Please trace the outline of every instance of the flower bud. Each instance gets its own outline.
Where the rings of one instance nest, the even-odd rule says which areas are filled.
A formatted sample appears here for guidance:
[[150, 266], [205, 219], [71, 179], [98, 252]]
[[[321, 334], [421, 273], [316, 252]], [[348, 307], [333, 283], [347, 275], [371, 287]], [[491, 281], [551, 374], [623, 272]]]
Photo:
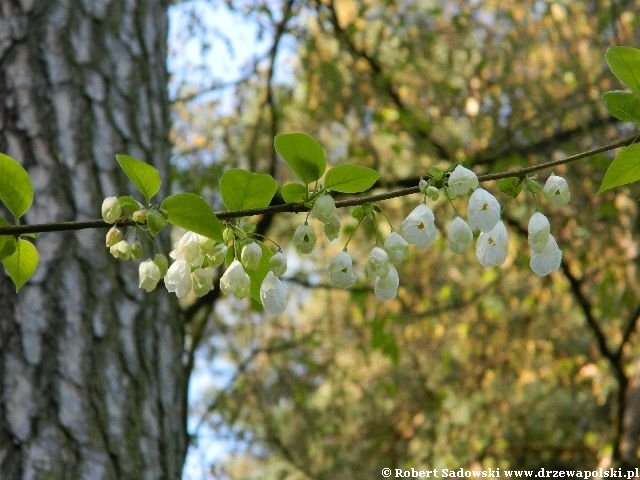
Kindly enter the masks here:
[[112, 256], [121, 260], [129, 260], [131, 257], [131, 246], [126, 240], [122, 240], [110, 247], [110, 252]]
[[378, 275], [383, 277], [387, 275], [391, 267], [388, 254], [384, 249], [376, 246], [371, 251], [369, 255], [366, 267], [366, 273], [369, 278], [374, 278]]
[[559, 248], [555, 239], [552, 235], [549, 235], [547, 243], [540, 252], [532, 251], [530, 262], [530, 268], [536, 275], [545, 276], [559, 268], [562, 260], [562, 252]]
[[123, 236], [121, 230], [114, 226], [109, 229], [106, 235], [105, 243], [107, 248], [111, 247], [122, 240]]
[[317, 198], [310, 212], [310, 215], [315, 218], [326, 224], [332, 222], [335, 214], [336, 214], [336, 208], [334, 199], [328, 194], [324, 194]]
[[388, 255], [391, 263], [396, 264], [400, 263], [408, 258], [409, 251], [409, 247], [407, 242], [401, 235], [394, 231], [387, 238], [384, 244], [384, 248]]
[[377, 277], [374, 286], [374, 293], [377, 298], [382, 301], [388, 301], [393, 299], [397, 296], [397, 292], [399, 285], [399, 278], [398, 273], [395, 267], [391, 266], [386, 275]]
[[298, 226], [295, 231], [293, 237], [293, 242], [300, 254], [309, 254], [313, 249], [315, 245], [316, 241], [316, 236], [313, 228], [306, 223], [305, 223]]
[[112, 224], [116, 222], [121, 216], [122, 209], [117, 197], [111, 196], [104, 199], [102, 205], [101, 211], [103, 220], [107, 223]]
[[286, 289], [285, 285], [281, 282], [273, 272], [269, 270], [262, 283], [260, 289], [260, 298], [265, 311], [267, 313], [271, 315], [277, 315], [282, 313], [286, 308], [287, 304]]
[[329, 266], [329, 272], [332, 283], [336, 286], [342, 288], [350, 288], [355, 282], [357, 278], [353, 271], [353, 268], [351, 256], [346, 251], [342, 251], [331, 260]]
[[222, 276], [220, 280], [220, 287], [222, 292], [226, 294], [234, 293], [236, 297], [240, 299], [246, 297], [250, 292], [250, 278], [246, 273], [241, 263], [236, 259], [234, 259]]
[[479, 183], [478, 179], [475, 173], [461, 165], [457, 165], [448, 177], [448, 191], [452, 198], [463, 196], [474, 190], [478, 187]]
[[559, 176], [551, 175], [547, 180], [543, 189], [543, 193], [552, 204], [557, 207], [562, 207], [568, 204], [570, 200], [570, 193], [568, 185], [565, 179]]
[[499, 221], [489, 232], [481, 232], [478, 238], [476, 246], [476, 256], [481, 264], [486, 267], [495, 266], [502, 264], [506, 257], [508, 248], [508, 234], [505, 226], [503, 222]]
[[535, 212], [528, 222], [528, 242], [533, 251], [540, 252], [544, 249], [548, 242], [550, 234], [550, 223], [546, 216], [539, 212]]
[[163, 276], [161, 270], [155, 261], [150, 259], [148, 259], [140, 263], [139, 268], [139, 288], [149, 292], [153, 291], [156, 287], [158, 283]]
[[330, 223], [324, 224], [324, 232], [326, 236], [330, 241], [334, 241], [339, 237], [341, 226], [340, 218], [336, 213]]
[[448, 246], [451, 251], [457, 253], [462, 253], [467, 251], [471, 247], [473, 240], [473, 232], [467, 223], [460, 217], [456, 216], [452, 221], [449, 227], [448, 234]]
[[260, 265], [262, 254], [262, 250], [259, 245], [255, 242], [251, 242], [243, 247], [241, 254], [241, 262], [246, 269], [251, 270], [256, 270]]
[[271, 271], [278, 277], [279, 277], [285, 274], [287, 269], [287, 259], [285, 255], [280, 251], [278, 251], [270, 258], [269, 262]]
[[145, 223], [147, 220], [147, 211], [145, 210], [137, 210], [133, 212], [132, 217], [133, 221], [137, 223]]
[[191, 273], [192, 286], [194, 294], [199, 297], [203, 296], [213, 289], [213, 272], [208, 268], [198, 268]]
[[139, 240], [135, 240], [131, 245], [131, 259], [137, 259], [141, 257], [142, 255], [142, 245], [140, 241]]

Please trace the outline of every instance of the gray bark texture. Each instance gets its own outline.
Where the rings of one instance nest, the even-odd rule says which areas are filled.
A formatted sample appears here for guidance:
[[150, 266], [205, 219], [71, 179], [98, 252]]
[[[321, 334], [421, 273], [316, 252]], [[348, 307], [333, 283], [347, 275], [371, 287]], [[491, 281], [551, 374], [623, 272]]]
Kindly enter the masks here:
[[[104, 245], [105, 230], [45, 233], [35, 241], [41, 257], [36, 275], [17, 295], [8, 278], [0, 272], [0, 478], [15, 480], [175, 479], [179, 478], [186, 449], [185, 424], [185, 375], [182, 361], [183, 333], [176, 303], [163, 291], [147, 295], [137, 288], [137, 265], [112, 259]], [[39, 223], [98, 218], [103, 197], [133, 192], [113, 157], [115, 153], [126, 153], [158, 166], [164, 178], [170, 152], [166, 61], [167, 3], [159, 0], [0, 0], [0, 152], [9, 154], [28, 170], [34, 186], [34, 204], [22, 222]]]

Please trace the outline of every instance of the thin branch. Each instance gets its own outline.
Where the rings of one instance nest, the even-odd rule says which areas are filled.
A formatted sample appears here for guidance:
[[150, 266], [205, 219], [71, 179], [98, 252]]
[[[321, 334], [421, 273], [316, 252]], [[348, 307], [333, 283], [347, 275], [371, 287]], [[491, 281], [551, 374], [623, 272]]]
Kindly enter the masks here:
[[[535, 172], [570, 163], [631, 144], [637, 139], [637, 135], [606, 145], [560, 159], [510, 171], [486, 174], [478, 176], [480, 182], [492, 181], [504, 178], [515, 177], [522, 177]], [[11, 225], [0, 227], [0, 235], [19, 235], [23, 234], [86, 229], [91, 228], [104, 228], [112, 226], [101, 220], [93, 220], [89, 221], [72, 221], [68, 222], [25, 225]], [[301, 203], [295, 204], [277, 204], [262, 208], [215, 212], [217, 217], [224, 220], [242, 217], [280, 213], [297, 213], [306, 212], [310, 209]], [[419, 189], [417, 185], [377, 194], [360, 196], [336, 201], [336, 207], [342, 208], [377, 202], [418, 193]], [[136, 224], [131, 220], [122, 220], [117, 223], [118, 226], [130, 226]]]

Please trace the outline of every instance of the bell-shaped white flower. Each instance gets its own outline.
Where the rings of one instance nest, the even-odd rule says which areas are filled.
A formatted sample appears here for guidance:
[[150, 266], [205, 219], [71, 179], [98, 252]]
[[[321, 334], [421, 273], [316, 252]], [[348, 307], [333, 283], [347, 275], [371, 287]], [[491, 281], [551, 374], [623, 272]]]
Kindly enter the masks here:
[[299, 253], [305, 254], [309, 254], [313, 249], [315, 245], [316, 241], [316, 237], [314, 229], [306, 223], [305, 223], [298, 226], [295, 231], [293, 237], [293, 242], [297, 249]]
[[399, 278], [397, 270], [394, 266], [391, 266], [387, 274], [383, 276], [378, 276], [375, 281], [374, 288], [374, 293], [377, 298], [382, 301], [386, 301], [394, 299], [397, 295], [397, 291], [399, 286]]
[[262, 283], [260, 289], [260, 298], [265, 311], [267, 313], [271, 315], [279, 315], [286, 309], [287, 303], [287, 294], [285, 285], [272, 271], [268, 271]]
[[355, 282], [357, 278], [353, 271], [352, 259], [349, 253], [345, 251], [342, 251], [331, 260], [329, 266], [329, 272], [332, 283], [336, 286], [342, 288], [350, 288]]
[[499, 203], [493, 195], [487, 191], [481, 188], [477, 188], [472, 194], [469, 199], [467, 211], [467, 216], [469, 220], [470, 227], [474, 230], [479, 229], [483, 232], [487, 232], [493, 229], [500, 220], [501, 211]]
[[333, 219], [329, 223], [325, 223], [324, 228], [324, 232], [327, 238], [331, 241], [335, 240], [339, 237], [341, 226], [340, 217], [336, 214], [334, 214]]
[[336, 208], [334, 199], [329, 194], [323, 194], [317, 198], [312, 208], [311, 207], [310, 215], [314, 218], [316, 218], [325, 224], [332, 222], [336, 213]]
[[383, 249], [376, 246], [371, 251], [369, 255], [366, 267], [366, 273], [369, 278], [374, 278], [377, 276], [385, 277], [392, 267], [387, 252]]
[[251, 242], [244, 246], [241, 252], [241, 262], [246, 269], [251, 270], [256, 270], [260, 265], [262, 254], [262, 250], [259, 245], [255, 242]]
[[278, 251], [269, 259], [270, 269], [274, 274], [275, 276], [279, 277], [285, 274], [287, 269], [287, 259], [283, 252]]
[[448, 234], [448, 245], [450, 250], [456, 253], [462, 253], [468, 251], [473, 242], [473, 233], [470, 227], [460, 216], [456, 216], [449, 225]]
[[214, 273], [211, 268], [198, 268], [191, 273], [192, 287], [194, 292], [196, 296], [201, 297], [203, 296], [213, 289], [213, 285]]
[[168, 261], [165, 255], [161, 254], [162, 253], [158, 253], [154, 256], [153, 260], [154, 262], [158, 267], [160, 271], [161, 275], [161, 278], [165, 276], [168, 270]]
[[559, 248], [555, 239], [552, 235], [549, 235], [547, 243], [540, 252], [532, 251], [530, 262], [531, 269], [536, 275], [545, 276], [551, 272], [558, 269], [560, 266], [562, 258], [562, 252]]
[[123, 240], [123, 236], [121, 230], [114, 226], [109, 229], [106, 235], [105, 242], [107, 248], [111, 247], [122, 240]]
[[178, 298], [183, 298], [192, 290], [191, 266], [186, 260], [178, 259], [170, 266], [164, 278], [164, 282], [168, 292], [174, 292]]
[[153, 291], [156, 287], [158, 283], [163, 276], [160, 269], [154, 260], [148, 259], [140, 263], [139, 268], [139, 288], [149, 292]]
[[438, 236], [438, 232], [435, 226], [434, 219], [434, 215], [431, 209], [426, 204], [422, 203], [415, 208], [406, 218], [402, 224], [402, 237], [408, 242], [416, 245], [419, 249], [424, 250], [428, 248], [435, 240]]
[[528, 225], [528, 243], [532, 249], [537, 252], [541, 252], [545, 247], [547, 245], [550, 234], [550, 224], [548, 218], [543, 214], [539, 212], [535, 212], [530, 219]]
[[206, 240], [206, 238], [194, 232], [187, 231], [180, 239], [169, 254], [172, 259], [177, 260], [179, 259], [184, 260], [192, 267], [200, 267], [204, 260], [204, 255], [200, 246], [201, 242]]
[[211, 267], [217, 267], [221, 265], [224, 261], [226, 257], [228, 250], [227, 245], [221, 243], [217, 243], [212, 247], [204, 250], [205, 254], [206, 264]]
[[461, 165], [457, 165], [449, 176], [447, 189], [451, 197], [454, 198], [459, 196], [463, 196], [474, 190], [478, 187], [479, 183], [477, 176], [473, 171]]
[[111, 255], [118, 259], [123, 260], [129, 260], [131, 257], [131, 246], [126, 240], [122, 240], [111, 246], [109, 250]]
[[556, 175], [551, 175], [547, 180], [543, 188], [543, 193], [552, 204], [557, 207], [562, 207], [568, 204], [570, 200], [570, 193], [568, 185], [564, 178]]
[[392, 264], [397, 264], [407, 259], [409, 254], [409, 245], [405, 239], [401, 235], [394, 231], [385, 239], [384, 248], [387, 253]]
[[481, 232], [478, 238], [476, 246], [476, 256], [481, 264], [487, 267], [500, 265], [506, 258], [508, 247], [508, 234], [505, 226], [503, 222], [499, 221], [489, 232]]
[[250, 291], [250, 278], [246, 273], [241, 263], [236, 259], [234, 259], [222, 276], [220, 280], [220, 286], [222, 293], [229, 294], [233, 293], [239, 299], [247, 296]]
[[109, 224], [113, 224], [121, 217], [122, 209], [117, 197], [111, 196], [104, 199], [101, 207], [101, 211], [102, 217], [105, 222]]

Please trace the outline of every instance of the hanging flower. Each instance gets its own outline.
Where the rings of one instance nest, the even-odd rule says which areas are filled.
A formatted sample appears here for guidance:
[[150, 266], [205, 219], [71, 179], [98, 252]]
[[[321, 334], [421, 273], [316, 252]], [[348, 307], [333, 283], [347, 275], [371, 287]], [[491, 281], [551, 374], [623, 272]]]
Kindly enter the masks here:
[[241, 263], [236, 259], [234, 259], [222, 276], [220, 280], [220, 287], [222, 292], [226, 294], [234, 293], [236, 297], [240, 299], [246, 297], [250, 291], [250, 278], [246, 273]]
[[559, 248], [555, 239], [552, 235], [549, 235], [547, 243], [540, 252], [533, 250], [530, 261], [531, 270], [536, 274], [542, 276], [546, 276], [551, 272], [558, 269], [560, 266], [562, 258], [562, 252]]
[[324, 228], [324, 232], [327, 238], [331, 241], [336, 240], [340, 234], [340, 230], [341, 226], [340, 217], [336, 214], [334, 214], [333, 219], [329, 223], [325, 223]]
[[479, 183], [477, 176], [472, 170], [468, 169], [461, 165], [457, 165], [449, 176], [447, 190], [452, 198], [465, 195], [474, 190], [478, 187]]
[[203, 296], [213, 289], [213, 282], [214, 274], [211, 268], [198, 268], [191, 273], [191, 276], [194, 294], [199, 297]]
[[271, 271], [273, 272], [275, 276], [279, 277], [285, 274], [287, 269], [287, 259], [285, 255], [280, 251], [278, 251], [270, 258], [269, 262]]
[[467, 213], [471, 229], [474, 230], [479, 229], [483, 232], [489, 232], [499, 222], [501, 213], [499, 203], [493, 195], [487, 191], [481, 188], [477, 188], [472, 194], [469, 199]]
[[122, 240], [123, 240], [123, 236], [121, 230], [114, 226], [109, 229], [106, 235], [105, 242], [107, 248], [111, 247]]
[[241, 252], [241, 262], [246, 269], [251, 270], [256, 270], [260, 265], [262, 254], [262, 250], [259, 245], [255, 242], [251, 242], [244, 246]]
[[331, 260], [329, 266], [329, 272], [332, 283], [336, 286], [342, 288], [350, 288], [355, 282], [357, 278], [353, 271], [352, 259], [348, 252], [342, 251]]
[[399, 286], [399, 278], [397, 270], [394, 266], [390, 266], [389, 270], [386, 275], [377, 277], [374, 286], [374, 293], [377, 298], [382, 301], [386, 301], [394, 299], [397, 295], [397, 291]]
[[551, 175], [547, 180], [543, 188], [543, 193], [552, 204], [557, 207], [562, 207], [568, 204], [570, 200], [570, 193], [568, 185], [564, 178], [556, 175]]
[[336, 208], [334, 199], [329, 194], [323, 194], [317, 198], [312, 208], [311, 207], [310, 215], [314, 218], [316, 218], [325, 224], [331, 223], [336, 215]]
[[384, 248], [387, 253], [392, 264], [397, 264], [407, 259], [409, 252], [408, 242], [399, 234], [394, 231], [385, 239]]
[[170, 266], [164, 278], [164, 282], [168, 292], [174, 292], [178, 298], [184, 298], [192, 288], [191, 268], [188, 262], [182, 259], [178, 259]]
[[269, 271], [262, 282], [260, 289], [260, 298], [265, 311], [266, 312], [271, 315], [279, 315], [286, 309], [287, 303], [287, 297], [286, 288], [282, 281], [271, 271]]
[[467, 251], [471, 247], [473, 240], [473, 232], [467, 223], [461, 217], [456, 216], [449, 225], [448, 236], [448, 245], [450, 250], [456, 253], [462, 253]]
[[295, 231], [293, 237], [293, 242], [297, 249], [299, 253], [304, 254], [309, 254], [313, 249], [315, 245], [316, 241], [316, 237], [314, 229], [305, 222], [305, 223], [298, 226]]
[[528, 243], [533, 250], [540, 253], [545, 247], [547, 245], [550, 234], [550, 223], [546, 216], [539, 212], [535, 212], [530, 219], [528, 225]]
[[154, 260], [148, 259], [140, 263], [139, 268], [139, 287], [147, 292], [153, 291], [162, 277], [162, 272]]
[[476, 246], [476, 256], [481, 264], [487, 267], [500, 265], [505, 260], [508, 248], [508, 234], [504, 224], [501, 220], [489, 232], [481, 232], [478, 238]]
[[431, 209], [426, 204], [422, 203], [413, 210], [402, 223], [402, 237], [408, 242], [416, 245], [419, 249], [424, 250], [428, 248], [435, 240], [438, 234], [434, 221], [434, 215]]
[[391, 266], [387, 252], [383, 249], [376, 246], [371, 251], [369, 255], [366, 267], [366, 273], [369, 278], [374, 278], [377, 276], [386, 276], [390, 270]]
[[101, 211], [102, 217], [105, 222], [109, 224], [113, 224], [121, 217], [122, 209], [117, 197], [111, 196], [104, 199], [101, 207]]
[[129, 260], [131, 257], [131, 246], [126, 240], [122, 240], [111, 246], [109, 250], [111, 255], [118, 259], [123, 260]]
[[169, 254], [172, 259], [177, 260], [179, 259], [184, 260], [192, 267], [200, 267], [202, 264], [204, 259], [204, 255], [201, 249], [201, 243], [207, 240], [206, 238], [194, 232], [187, 231], [180, 239]]

